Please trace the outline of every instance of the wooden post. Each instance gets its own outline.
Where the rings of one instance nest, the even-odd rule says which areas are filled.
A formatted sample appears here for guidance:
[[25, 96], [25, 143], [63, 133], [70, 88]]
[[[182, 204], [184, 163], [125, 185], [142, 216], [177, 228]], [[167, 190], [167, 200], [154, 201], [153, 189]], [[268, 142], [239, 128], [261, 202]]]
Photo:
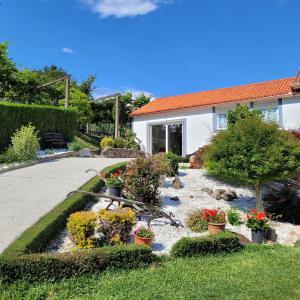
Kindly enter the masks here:
[[115, 138], [119, 138], [120, 137], [119, 132], [119, 94], [117, 94], [116, 97], [115, 113]]
[[66, 79], [65, 88], [65, 107], [67, 108], [69, 107], [69, 103], [70, 87], [70, 77], [68, 74], [65, 79]]

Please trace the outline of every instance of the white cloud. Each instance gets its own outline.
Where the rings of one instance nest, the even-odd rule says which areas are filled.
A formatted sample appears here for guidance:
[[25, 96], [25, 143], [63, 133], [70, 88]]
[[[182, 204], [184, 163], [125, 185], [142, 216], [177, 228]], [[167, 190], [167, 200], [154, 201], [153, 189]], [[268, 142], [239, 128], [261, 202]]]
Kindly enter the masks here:
[[160, 4], [173, 2], [173, 0], [78, 0], [81, 2], [91, 8], [94, 12], [98, 13], [102, 17], [107, 17], [112, 16], [120, 18], [125, 17], [132, 17], [140, 15], [145, 15], [157, 9]]
[[132, 93], [133, 97], [134, 98], [135, 98], [141, 94], [151, 97], [151, 100], [154, 100], [155, 98], [151, 92], [146, 91], [133, 88], [123, 88], [118, 90], [109, 88], [107, 87], [99, 87], [95, 89], [93, 95], [94, 99], [100, 98], [106, 96], [116, 93], [124, 93], [128, 92]]
[[76, 52], [76, 51], [72, 49], [67, 47], [64, 47], [60, 50], [64, 53], [69, 54], [75, 54]]

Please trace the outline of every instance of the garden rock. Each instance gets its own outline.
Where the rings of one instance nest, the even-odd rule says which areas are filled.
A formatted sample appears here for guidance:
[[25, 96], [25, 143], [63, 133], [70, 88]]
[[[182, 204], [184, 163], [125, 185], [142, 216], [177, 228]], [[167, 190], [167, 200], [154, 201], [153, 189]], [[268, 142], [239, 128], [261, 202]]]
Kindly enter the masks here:
[[203, 156], [207, 148], [207, 146], [202, 146], [204, 147], [199, 148], [196, 152], [191, 155], [190, 160], [190, 168], [195, 169], [202, 169], [204, 165]]
[[230, 202], [238, 198], [237, 194], [234, 190], [216, 189], [215, 190], [213, 193], [213, 195], [216, 199], [217, 200], [222, 200]]
[[181, 183], [178, 177], [179, 176], [176, 176], [172, 183], [172, 187], [176, 189], [181, 189]]
[[92, 157], [90, 150], [87, 148], [83, 148], [85, 149], [79, 150], [79, 156], [82, 157]]
[[202, 190], [200, 191], [202, 191], [208, 194], [208, 195], [212, 195], [213, 194], [213, 190], [209, 188], [205, 187], [200, 189]]
[[178, 201], [180, 200], [178, 196], [172, 196], [169, 198], [173, 201], [179, 202]]

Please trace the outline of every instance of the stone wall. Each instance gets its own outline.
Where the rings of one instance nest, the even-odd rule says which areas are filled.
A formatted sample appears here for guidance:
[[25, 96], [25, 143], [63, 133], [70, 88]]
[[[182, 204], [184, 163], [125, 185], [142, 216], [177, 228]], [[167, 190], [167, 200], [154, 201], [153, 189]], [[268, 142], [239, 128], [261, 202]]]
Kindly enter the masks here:
[[141, 151], [137, 150], [121, 148], [109, 148], [102, 150], [100, 157], [111, 158], [141, 158], [145, 157], [145, 153]]

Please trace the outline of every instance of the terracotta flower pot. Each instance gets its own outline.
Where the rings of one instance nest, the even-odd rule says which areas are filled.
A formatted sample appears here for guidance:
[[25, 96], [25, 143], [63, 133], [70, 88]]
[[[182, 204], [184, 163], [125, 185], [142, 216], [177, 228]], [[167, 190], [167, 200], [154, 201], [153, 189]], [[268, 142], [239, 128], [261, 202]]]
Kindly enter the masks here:
[[213, 235], [217, 234], [224, 231], [225, 229], [225, 227], [226, 223], [218, 223], [220, 224], [214, 223], [208, 223], [208, 232]]
[[135, 234], [134, 233], [134, 238], [135, 244], [140, 245], [144, 245], [151, 246], [153, 238], [145, 238], [139, 237]]

